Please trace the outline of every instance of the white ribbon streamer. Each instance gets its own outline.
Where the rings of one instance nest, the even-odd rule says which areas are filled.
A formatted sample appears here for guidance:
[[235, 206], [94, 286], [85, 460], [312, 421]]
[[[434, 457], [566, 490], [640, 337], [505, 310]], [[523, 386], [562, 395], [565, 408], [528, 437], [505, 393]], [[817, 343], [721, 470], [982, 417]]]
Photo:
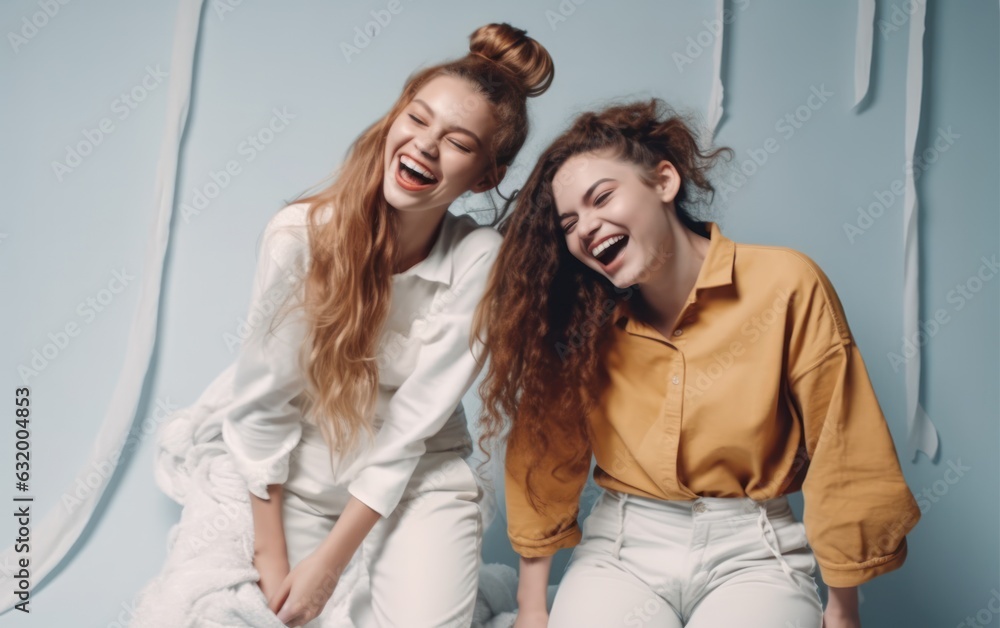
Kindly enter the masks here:
[[872, 59], [875, 6], [875, 0], [859, 0], [858, 7], [858, 16], [856, 32], [855, 67], [854, 81], [855, 99], [853, 107], [857, 107], [868, 92]]
[[[903, 324], [904, 338], [916, 340], [918, 336], [918, 320], [920, 310], [918, 264], [918, 200], [916, 194], [914, 172], [914, 161], [920, 117], [923, 82], [923, 42], [926, 6], [924, 2], [913, 2], [914, 10], [910, 18], [906, 81], [905, 149], [906, 157], [904, 203], [904, 275]], [[938, 448], [938, 437], [937, 430], [919, 403], [921, 364], [921, 343], [913, 342], [916, 346], [912, 356], [907, 356], [905, 366], [906, 406], [908, 430], [908, 452], [912, 462], [920, 450], [933, 460]]]
[[[170, 237], [180, 143], [187, 120], [195, 52], [204, 0], [180, 0], [176, 19], [168, 89], [167, 118], [158, 161], [154, 197], [156, 213], [147, 248], [139, 300], [129, 332], [125, 359], [105, 417], [88, 460], [63, 495], [71, 495], [75, 487], [86, 484], [87, 476], [119, 459], [135, 416], [150, 365], [154, 347], [165, 255]], [[91, 518], [114, 472], [80, 500], [74, 497], [73, 509], [65, 506], [61, 498], [31, 530], [30, 558], [31, 590], [57, 567], [76, 542]], [[1, 610], [6, 612], [20, 602], [13, 587], [4, 587]], [[15, 553], [12, 545], [4, 550], [0, 564], [15, 565], [24, 555]]]
[[714, 71], [707, 118], [708, 134], [708, 146], [712, 144], [716, 130], [723, 113], [723, 86], [721, 78], [722, 55], [725, 33], [724, 10], [724, 0], [717, 0], [716, 17], [719, 31], [714, 43], [713, 59]]

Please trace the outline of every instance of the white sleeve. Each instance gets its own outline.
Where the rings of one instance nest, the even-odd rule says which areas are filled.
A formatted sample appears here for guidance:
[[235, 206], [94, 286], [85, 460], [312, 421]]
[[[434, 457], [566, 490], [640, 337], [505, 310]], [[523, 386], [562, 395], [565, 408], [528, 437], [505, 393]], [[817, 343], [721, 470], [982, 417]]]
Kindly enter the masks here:
[[[222, 421], [222, 434], [238, 471], [246, 480], [250, 493], [267, 500], [267, 484], [283, 484], [287, 480], [290, 452], [299, 442], [302, 430], [300, 409], [291, 402], [305, 389], [305, 379], [298, 360], [308, 334], [301, 308], [287, 313], [286, 300], [300, 298], [306, 246], [302, 235], [287, 227], [276, 217], [269, 222], [263, 236], [247, 319], [248, 332], [240, 351], [233, 379], [233, 398]], [[274, 321], [273, 334], [269, 329]]]
[[421, 455], [426, 451], [425, 440], [440, 431], [459, 404], [481, 369], [476, 359], [481, 352], [477, 343], [475, 355], [469, 345], [473, 313], [484, 292], [489, 275], [498, 251], [500, 239], [498, 235], [490, 248], [476, 258], [448, 290], [439, 296], [440, 303], [435, 303], [428, 315], [425, 342], [418, 355], [414, 371], [392, 395], [383, 424], [364, 460], [365, 465], [348, 485], [348, 492], [384, 517], [389, 516], [399, 503]]

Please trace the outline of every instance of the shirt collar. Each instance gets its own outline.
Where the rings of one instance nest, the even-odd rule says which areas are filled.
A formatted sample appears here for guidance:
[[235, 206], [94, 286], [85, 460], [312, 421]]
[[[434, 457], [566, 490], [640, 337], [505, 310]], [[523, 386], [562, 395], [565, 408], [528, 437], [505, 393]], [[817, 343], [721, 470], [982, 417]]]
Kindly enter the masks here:
[[393, 278], [419, 277], [428, 281], [442, 283], [450, 286], [452, 281], [453, 257], [450, 253], [450, 243], [453, 239], [452, 234], [457, 217], [449, 211], [446, 211], [436, 239], [429, 253], [425, 258], [402, 273], [393, 274]]
[[704, 224], [710, 235], [710, 245], [695, 285], [696, 291], [707, 288], [733, 284], [733, 270], [735, 255], [735, 244], [732, 240], [725, 237], [716, 223], [711, 221], [705, 221]]
[[[716, 223], [711, 221], [703, 221], [704, 228], [710, 235], [710, 244], [696, 280], [694, 291], [696, 299], [699, 292], [704, 289], [733, 284], [733, 270], [735, 255], [735, 242], [724, 236]], [[624, 318], [627, 323], [631, 313], [627, 301], [622, 300], [617, 306], [618, 313], [615, 318], [616, 324], [620, 323]]]

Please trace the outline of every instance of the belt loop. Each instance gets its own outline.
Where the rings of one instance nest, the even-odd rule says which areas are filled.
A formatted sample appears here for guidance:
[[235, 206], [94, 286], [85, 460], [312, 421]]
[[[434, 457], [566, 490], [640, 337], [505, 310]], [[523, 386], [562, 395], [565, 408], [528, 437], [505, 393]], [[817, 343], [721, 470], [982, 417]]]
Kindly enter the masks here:
[[625, 505], [628, 495], [627, 493], [619, 492], [618, 516], [619, 522], [619, 530], [612, 552], [615, 559], [620, 559], [620, 552], [624, 539], [625, 532], [624, 525], [624, 513]]
[[[781, 554], [777, 535], [772, 525], [767, 516], [767, 501], [756, 502], [759, 512], [758, 523], [760, 528], [762, 539], [765, 545], [777, 559], [782, 569], [791, 580], [794, 586], [798, 588], [801, 586], [793, 577], [791, 568]], [[767, 534], [769, 530], [774, 537], [775, 544], [779, 547], [772, 546], [768, 539]]]

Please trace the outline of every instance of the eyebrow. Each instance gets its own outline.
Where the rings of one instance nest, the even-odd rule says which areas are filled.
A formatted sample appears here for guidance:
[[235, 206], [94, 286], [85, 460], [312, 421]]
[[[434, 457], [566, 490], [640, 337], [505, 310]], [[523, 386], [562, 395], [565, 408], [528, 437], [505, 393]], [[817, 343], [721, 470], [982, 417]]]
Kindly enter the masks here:
[[[454, 125], [447, 128], [451, 131], [457, 131], [469, 135], [476, 143], [478, 148], [482, 148], [482, 142], [478, 136], [468, 129], [457, 125]], [[434, 111], [425, 101], [415, 98], [412, 102], [422, 105], [433, 118], [434, 116]]]
[[[596, 188], [601, 184], [605, 182], [613, 182], [617, 180], [610, 178], [602, 178], [593, 183], [585, 192], [582, 198], [584, 204], [588, 203]], [[577, 215], [576, 212], [571, 211], [559, 216], [560, 221], [564, 218]]]

